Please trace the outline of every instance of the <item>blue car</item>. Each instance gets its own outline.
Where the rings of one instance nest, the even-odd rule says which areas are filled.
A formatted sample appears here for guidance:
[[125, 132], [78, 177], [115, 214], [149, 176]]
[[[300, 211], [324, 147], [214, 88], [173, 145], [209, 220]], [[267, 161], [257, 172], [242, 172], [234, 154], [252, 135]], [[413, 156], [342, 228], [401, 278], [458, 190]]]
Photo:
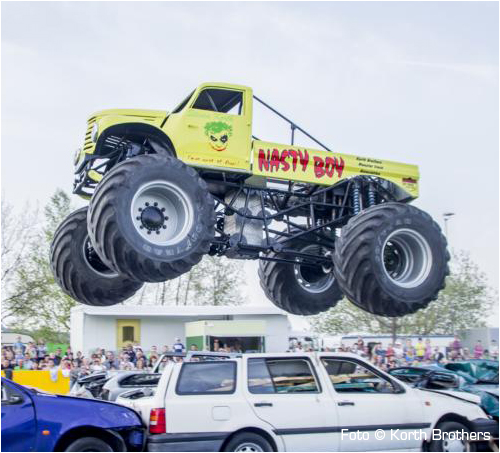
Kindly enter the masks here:
[[19, 385], [2, 377], [1, 424], [1, 436], [2, 450], [11, 452], [52, 451], [84, 452], [91, 451], [107, 452], [142, 451], [144, 447], [145, 428], [139, 415], [131, 409], [108, 402], [63, 396], [53, 395]]

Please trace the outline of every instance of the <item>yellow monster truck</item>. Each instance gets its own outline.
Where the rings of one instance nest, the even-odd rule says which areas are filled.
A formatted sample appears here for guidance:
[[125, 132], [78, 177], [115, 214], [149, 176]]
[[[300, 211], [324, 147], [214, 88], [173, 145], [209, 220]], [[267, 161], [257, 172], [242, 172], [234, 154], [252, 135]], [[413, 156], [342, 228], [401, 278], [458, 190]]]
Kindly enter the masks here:
[[[113, 305], [135, 294], [144, 282], [159, 282], [175, 278], [188, 271], [207, 254], [239, 259], [258, 259], [261, 285], [267, 297], [279, 307], [291, 313], [306, 315], [318, 313], [334, 306], [344, 295], [360, 308], [381, 316], [402, 316], [427, 306], [444, 286], [449, 257], [444, 236], [428, 214], [408, 204], [418, 196], [418, 167], [411, 165], [333, 152], [297, 125], [254, 95], [250, 87], [222, 83], [204, 83], [197, 88], [170, 113], [164, 111], [120, 109], [97, 112], [89, 118], [83, 147], [76, 152], [74, 193], [90, 200], [89, 207], [78, 210], [63, 221], [55, 235], [51, 250], [52, 267], [56, 279], [65, 292], [80, 302], [91, 305]], [[263, 142], [252, 135], [252, 108], [256, 100], [287, 122], [291, 128], [291, 145]], [[296, 130], [303, 133], [325, 150], [307, 148], [294, 143]]]

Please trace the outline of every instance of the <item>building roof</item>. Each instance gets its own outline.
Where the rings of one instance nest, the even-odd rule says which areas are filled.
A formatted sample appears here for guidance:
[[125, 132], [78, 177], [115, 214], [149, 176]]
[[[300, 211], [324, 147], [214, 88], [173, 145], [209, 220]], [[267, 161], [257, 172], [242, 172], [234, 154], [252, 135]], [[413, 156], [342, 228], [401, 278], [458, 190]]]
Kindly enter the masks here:
[[134, 306], [118, 305], [106, 307], [96, 307], [81, 305], [71, 308], [71, 313], [82, 313], [87, 315], [104, 316], [133, 316], [138, 317], [161, 316], [176, 317], [199, 316], [252, 315], [280, 315], [287, 316], [286, 312], [273, 306], [253, 306], [249, 305], [239, 306], [174, 306], [140, 305]]

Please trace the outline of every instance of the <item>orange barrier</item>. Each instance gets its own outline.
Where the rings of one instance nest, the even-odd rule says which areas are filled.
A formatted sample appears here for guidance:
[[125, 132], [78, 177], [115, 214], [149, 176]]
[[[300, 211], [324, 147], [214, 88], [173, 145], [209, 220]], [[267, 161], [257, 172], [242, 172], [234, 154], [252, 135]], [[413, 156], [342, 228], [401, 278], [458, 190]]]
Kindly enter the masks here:
[[[12, 380], [17, 383], [22, 385], [34, 387], [49, 393], [58, 394], [67, 394], [70, 389], [70, 381], [69, 377], [63, 377], [61, 370], [58, 371], [56, 381], [52, 380], [50, 371], [46, 370], [13, 370]], [[0, 373], [4, 378], [5, 376], [4, 370]]]

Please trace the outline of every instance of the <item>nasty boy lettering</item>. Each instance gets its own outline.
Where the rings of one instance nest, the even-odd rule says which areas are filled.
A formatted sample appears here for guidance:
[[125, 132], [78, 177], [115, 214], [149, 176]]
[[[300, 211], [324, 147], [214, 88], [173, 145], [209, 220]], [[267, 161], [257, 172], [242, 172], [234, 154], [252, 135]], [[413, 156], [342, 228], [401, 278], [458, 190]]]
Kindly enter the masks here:
[[[258, 159], [258, 165], [259, 171], [274, 173], [279, 171], [286, 172], [298, 172], [296, 171], [306, 172], [310, 159], [308, 151], [304, 150], [287, 149], [281, 150], [274, 148], [275, 149], [265, 151], [259, 148]], [[331, 178], [335, 176], [341, 177], [345, 166], [344, 161], [341, 157], [325, 157], [313, 156], [313, 161], [314, 175], [318, 178], [326, 177]]]

